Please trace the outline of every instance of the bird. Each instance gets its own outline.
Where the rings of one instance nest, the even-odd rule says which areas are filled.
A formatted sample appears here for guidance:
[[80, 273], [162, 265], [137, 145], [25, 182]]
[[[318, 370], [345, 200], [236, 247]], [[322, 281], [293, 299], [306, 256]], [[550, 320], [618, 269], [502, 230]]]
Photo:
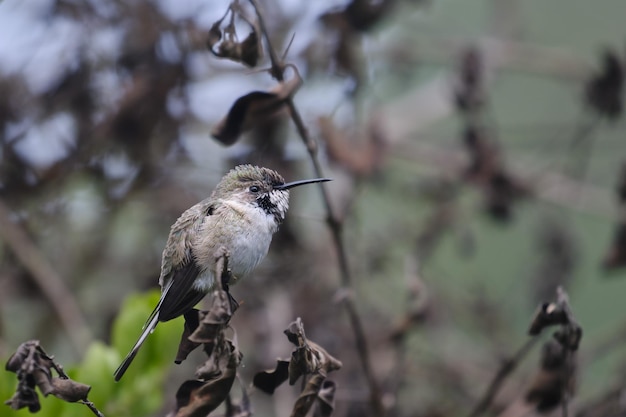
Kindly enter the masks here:
[[220, 181], [209, 197], [183, 212], [171, 228], [162, 257], [159, 281], [161, 292], [159, 301], [147, 320], [142, 333], [133, 347], [114, 373], [115, 382], [120, 380], [150, 333], [154, 330], [158, 323], [168, 321], [187, 313], [207, 294], [216, 288], [216, 263], [224, 254], [228, 254], [228, 265], [231, 271], [230, 284], [233, 284], [253, 271], [267, 254], [273, 235], [284, 220], [289, 204], [289, 189], [302, 185], [330, 181], [327, 177], [286, 183], [280, 174], [271, 169], [250, 165], [239, 165], [228, 172]]

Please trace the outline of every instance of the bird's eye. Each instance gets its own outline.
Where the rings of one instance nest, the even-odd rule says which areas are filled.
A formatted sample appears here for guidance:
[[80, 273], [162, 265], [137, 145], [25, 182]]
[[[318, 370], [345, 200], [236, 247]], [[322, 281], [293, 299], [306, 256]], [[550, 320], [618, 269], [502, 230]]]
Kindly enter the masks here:
[[251, 192], [256, 193], [260, 191], [260, 187], [255, 185], [251, 186], [249, 188], [250, 193]]

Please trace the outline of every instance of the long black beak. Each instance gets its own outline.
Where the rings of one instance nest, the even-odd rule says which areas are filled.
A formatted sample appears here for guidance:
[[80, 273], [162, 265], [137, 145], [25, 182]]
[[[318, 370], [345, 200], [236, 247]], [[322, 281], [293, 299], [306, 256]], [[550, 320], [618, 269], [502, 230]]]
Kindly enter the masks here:
[[296, 181], [283, 184], [284, 185], [278, 185], [273, 187], [274, 189], [279, 190], [286, 190], [302, 185], [331, 181], [331, 179], [325, 178], [320, 178], [316, 179], [313, 179]]

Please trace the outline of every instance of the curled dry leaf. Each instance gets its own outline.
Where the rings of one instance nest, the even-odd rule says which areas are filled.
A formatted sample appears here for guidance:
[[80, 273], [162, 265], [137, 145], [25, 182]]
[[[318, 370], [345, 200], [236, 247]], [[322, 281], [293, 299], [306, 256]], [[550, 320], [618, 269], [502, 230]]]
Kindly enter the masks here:
[[319, 392], [325, 380], [325, 375], [317, 373], [308, 380], [306, 385], [296, 401], [292, 410], [291, 417], [305, 417], [313, 404], [317, 400]]
[[608, 49], [604, 53], [602, 59], [602, 67], [598, 73], [592, 75], [585, 87], [585, 93], [584, 100], [586, 104], [598, 114], [610, 120], [615, 120], [621, 115], [623, 108], [623, 95], [625, 71], [618, 53], [612, 50]]
[[[47, 355], [37, 340], [31, 340], [20, 345], [16, 351], [9, 359], [5, 367], [8, 371], [16, 373], [18, 377], [18, 386], [12, 398], [4, 403], [15, 409], [27, 407], [31, 413], [39, 411], [41, 407], [35, 387], [39, 389], [44, 396], [52, 395], [67, 402], [80, 402], [88, 403], [87, 397], [91, 387], [87, 385], [69, 379], [59, 364], [55, 363], [52, 357]], [[90, 409], [97, 411], [94, 406], [89, 402]], [[59, 376], [52, 376], [53, 368]]]
[[222, 144], [228, 146], [234, 144], [238, 139], [242, 132], [252, 128], [258, 124], [278, 115], [285, 109], [286, 100], [293, 96], [303, 82], [296, 70], [294, 77], [287, 81], [280, 83], [272, 89], [266, 92], [256, 91], [247, 94], [237, 99], [230, 109], [226, 117], [222, 119], [215, 125], [211, 131], [211, 135]]
[[212, 50], [215, 45], [222, 39], [222, 32], [220, 27], [222, 20], [219, 20], [213, 24], [208, 33], [207, 36], [206, 42], [208, 49]]
[[55, 377], [51, 379], [53, 390], [51, 393], [56, 397], [68, 402], [87, 401], [87, 397], [91, 387], [87, 385], [68, 379]]
[[178, 349], [175, 362], [179, 364], [186, 359], [189, 354], [199, 346], [204, 343], [205, 349], [210, 356], [210, 351], [223, 330], [227, 327], [232, 316], [233, 308], [233, 303], [232, 298], [228, 292], [223, 290], [217, 290], [212, 295], [212, 305], [209, 311], [200, 311], [193, 309], [184, 314], [185, 320], [185, 324]]
[[537, 335], [541, 333], [544, 328], [555, 325], [564, 325], [568, 323], [568, 316], [556, 303], [552, 302], [550, 303], [544, 303], [538, 308], [532, 321], [529, 330], [529, 335]]
[[563, 327], [554, 333], [554, 337], [560, 344], [566, 348], [571, 351], [576, 351], [579, 347], [583, 332], [581, 327], [576, 324], [572, 324]]
[[522, 395], [506, 407], [498, 416], [502, 417], [552, 415], [552, 411], [560, 413], [557, 409], [561, 404], [564, 398], [570, 398], [575, 394], [576, 366], [576, 356], [564, 349], [562, 345], [554, 340], [548, 340], [543, 346], [539, 365], [529, 382], [522, 390]]
[[[229, 59], [253, 67], [257, 64], [262, 55], [262, 45], [260, 41], [259, 32], [257, 25], [253, 23], [246, 17], [241, 8], [232, 3], [225, 15], [213, 24], [207, 35], [206, 44], [211, 53], [217, 57]], [[238, 17], [250, 26], [251, 31], [242, 42], [239, 42], [236, 30], [235, 21], [235, 17]], [[229, 24], [222, 29], [221, 27], [223, 20], [230, 14]]]
[[234, 61], [243, 63], [250, 67], [255, 67], [261, 54], [260, 49], [260, 42], [257, 33], [253, 31], [241, 42], [225, 41], [220, 44], [217, 51], [212, 51], [216, 56], [233, 60]]
[[187, 358], [190, 353], [198, 347], [201, 343], [192, 342], [189, 338], [195, 331], [198, 327], [199, 323], [199, 311], [196, 309], [192, 309], [184, 314], [185, 322], [175, 361], [176, 364], [179, 364]]
[[182, 384], [176, 395], [176, 406], [175, 417], [204, 417], [213, 411], [227, 398], [236, 377], [237, 368], [241, 360], [241, 355], [231, 342], [224, 340], [224, 349], [214, 349], [214, 352], [204, 365], [208, 368], [212, 368], [211, 372], [203, 372], [200, 376], [208, 378], [204, 380], [189, 380]]
[[336, 389], [336, 382], [326, 379], [322, 384], [321, 388], [318, 393], [318, 412], [315, 414], [321, 417], [329, 417], [333, 412], [335, 403], [334, 400]]
[[225, 403], [225, 410], [224, 417], [249, 417], [253, 415], [251, 407], [251, 403], [246, 389], [239, 378], [237, 379], [242, 391], [240, 403], [233, 403], [230, 396], [227, 396]]
[[260, 40], [257, 31], [253, 30], [240, 44], [240, 57], [242, 62], [250, 67], [255, 67], [259, 59], [262, 54], [262, 49]]
[[544, 328], [556, 325], [561, 326], [554, 335], [555, 339], [566, 349], [570, 351], [577, 351], [582, 337], [582, 329], [574, 317], [569, 304], [569, 297], [562, 287], [558, 287], [556, 301], [549, 303], [544, 303], [539, 307], [531, 323], [529, 330], [529, 335], [537, 335], [542, 332]]
[[274, 370], [263, 371], [256, 374], [253, 379], [253, 386], [270, 395], [274, 393], [275, 389], [288, 379], [289, 373], [289, 361], [281, 360], [277, 360], [276, 366]]
[[297, 381], [299, 377], [304, 375], [321, 373], [325, 376], [330, 372], [341, 368], [342, 363], [327, 352], [320, 346], [313, 342], [306, 339], [302, 322], [299, 317], [294, 323], [293, 321], [285, 332], [290, 342], [298, 347], [293, 351], [288, 371], [290, 385], [292, 385]]
[[37, 394], [33, 386], [26, 384], [20, 384], [11, 399], [5, 401], [4, 403], [12, 408], [12, 409], [17, 410], [27, 407], [30, 413], [36, 413], [41, 409], [41, 405]]
[[534, 406], [535, 410], [541, 413], [545, 413], [555, 409], [561, 402], [565, 391], [570, 396], [574, 394], [575, 386], [575, 357], [572, 355], [565, 354], [564, 349], [560, 344], [550, 339], [543, 347], [539, 369], [525, 393], [524, 400]]
[[199, 312], [199, 323], [197, 329], [193, 332], [189, 338], [192, 342], [199, 343], [214, 343], [217, 337], [220, 333], [228, 324], [232, 316], [230, 299], [226, 291], [218, 290], [213, 293], [212, 298], [212, 307], [207, 311], [203, 311]]
[[34, 340], [23, 343], [17, 348], [16, 352], [12, 354], [5, 365], [5, 370], [16, 373], [20, 370], [29, 357], [34, 354], [33, 348], [37, 347], [39, 342]]

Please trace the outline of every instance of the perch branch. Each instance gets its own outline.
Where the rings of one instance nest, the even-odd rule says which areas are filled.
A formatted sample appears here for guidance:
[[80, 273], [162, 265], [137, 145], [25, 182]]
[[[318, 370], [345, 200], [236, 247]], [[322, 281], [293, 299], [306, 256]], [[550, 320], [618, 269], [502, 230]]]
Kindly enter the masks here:
[[[375, 415], [379, 417], [384, 416], [385, 412], [382, 401], [380, 389], [371, 365], [367, 340], [362, 322], [352, 297], [344, 297], [343, 305], [347, 312], [354, 335], [355, 343], [359, 356], [362, 368], [368, 383], [370, 394], [370, 401]], [[338, 258], [342, 284], [344, 288], [352, 288], [352, 279], [346, 251], [343, 241], [343, 224], [333, 212], [329, 194], [325, 186], [319, 186], [327, 215], [327, 223], [332, 235]], [[292, 120], [300, 137], [308, 151], [316, 176], [323, 177], [323, 171], [317, 156], [317, 143], [310, 136], [302, 118], [292, 98], [288, 97], [286, 103]], [[262, 11], [257, 0], [249, 0], [254, 8], [259, 22], [260, 29], [266, 42], [271, 62], [270, 74], [279, 82], [283, 82], [285, 65], [280, 58], [272, 44]]]

